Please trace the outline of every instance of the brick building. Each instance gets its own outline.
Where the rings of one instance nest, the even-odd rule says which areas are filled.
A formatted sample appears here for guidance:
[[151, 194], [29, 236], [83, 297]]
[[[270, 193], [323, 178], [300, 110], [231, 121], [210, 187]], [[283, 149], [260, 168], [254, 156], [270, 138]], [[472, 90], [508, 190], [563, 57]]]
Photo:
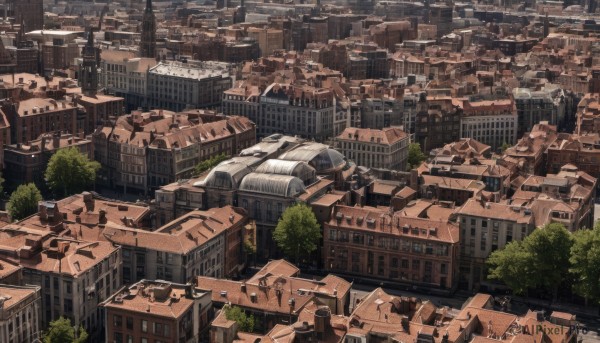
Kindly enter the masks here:
[[86, 139], [81, 136], [76, 136], [69, 134], [57, 132], [40, 135], [40, 138], [31, 141], [25, 144], [14, 144], [5, 146], [4, 152], [5, 170], [3, 174], [9, 185], [16, 186], [28, 183], [34, 183], [40, 188], [45, 186], [44, 174], [47, 168], [50, 158], [58, 151], [64, 149], [74, 148], [93, 161], [93, 145], [91, 140]]
[[163, 281], [156, 281], [142, 280], [130, 286], [121, 288], [100, 305], [104, 311], [105, 335], [107, 342], [169, 342], [176, 343], [201, 341], [203, 333], [207, 328], [211, 319], [209, 315], [212, 306], [210, 292], [196, 292], [191, 284], [180, 284]]
[[43, 134], [50, 132], [67, 132], [73, 134], [78, 134], [84, 127], [86, 114], [84, 109], [71, 102], [63, 101], [58, 101], [48, 98], [44, 99], [40, 98], [33, 98], [15, 103], [6, 102], [2, 104], [1, 109], [11, 126], [11, 143], [15, 144], [20, 143], [26, 143], [34, 140], [38, 138]]
[[458, 281], [459, 244], [459, 227], [453, 223], [422, 218], [413, 218], [402, 216], [398, 213], [390, 214], [386, 211], [368, 207], [362, 208], [342, 206], [336, 206], [331, 220], [323, 224], [323, 254], [324, 268], [329, 271], [349, 275], [387, 280], [427, 288], [436, 288], [446, 290], [454, 290]]
[[429, 151], [432, 149], [441, 147], [448, 143], [456, 141], [460, 138], [460, 122], [462, 111], [458, 105], [454, 103], [451, 97], [447, 96], [427, 96], [426, 101], [426, 109], [417, 113], [415, 120], [415, 139], [420, 145], [423, 151]]

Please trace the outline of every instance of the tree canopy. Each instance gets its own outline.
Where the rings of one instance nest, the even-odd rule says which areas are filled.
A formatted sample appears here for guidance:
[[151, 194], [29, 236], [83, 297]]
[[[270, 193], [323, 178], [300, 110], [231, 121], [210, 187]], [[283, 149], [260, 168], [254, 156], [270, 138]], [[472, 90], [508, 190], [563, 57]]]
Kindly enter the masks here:
[[97, 172], [100, 168], [100, 164], [95, 161], [90, 161], [87, 156], [83, 154], [76, 148], [60, 149], [51, 157], [45, 173], [45, 177], [49, 187], [56, 196], [63, 197], [68, 196], [88, 190], [92, 187], [95, 181]]
[[228, 159], [228, 156], [222, 153], [223, 154], [216, 155], [207, 159], [202, 161], [196, 165], [195, 170], [195, 174], [197, 175], [201, 174], [206, 171], [211, 169], [218, 165], [220, 163]]
[[43, 340], [44, 343], [82, 343], [86, 342], [88, 338], [88, 334], [84, 328], [80, 326], [77, 330], [71, 325], [70, 319], [60, 317], [60, 318], [49, 323], [49, 331], [45, 333]]
[[533, 259], [532, 262], [536, 272], [532, 276], [536, 287], [540, 287], [552, 292], [554, 298], [556, 298], [558, 289], [569, 272], [569, 257], [573, 239], [570, 232], [561, 224], [557, 223], [551, 223], [546, 225], [541, 229], [536, 230], [530, 235], [524, 239], [523, 244], [525, 250], [531, 254]]
[[225, 315], [228, 320], [232, 320], [237, 322], [240, 331], [246, 332], [250, 333], [254, 331], [255, 319], [253, 315], [247, 315], [240, 307], [236, 306], [231, 306], [227, 305], [222, 308], [225, 312]]
[[511, 145], [506, 142], [505, 142], [501, 145], [501, 149], [500, 147], [502, 153], [504, 153], [507, 149], [511, 147]]
[[422, 152], [421, 147], [419, 143], [411, 143], [409, 144], [408, 153], [408, 170], [418, 167], [421, 163], [427, 159], [427, 156]]
[[287, 208], [278, 222], [273, 234], [273, 238], [285, 255], [294, 259], [297, 263], [300, 257], [308, 255], [317, 249], [321, 236], [320, 227], [314, 214], [310, 207], [303, 203], [301, 203]]
[[524, 249], [521, 242], [513, 241], [506, 245], [503, 249], [492, 252], [487, 261], [488, 265], [490, 266], [488, 278], [501, 281], [513, 290], [517, 294], [525, 294], [532, 285], [530, 275], [535, 272], [533, 267], [531, 254]]
[[571, 267], [570, 271], [574, 278], [573, 287], [573, 292], [587, 300], [586, 302], [591, 300], [597, 304], [600, 303], [600, 224], [598, 221], [592, 230], [578, 230], [573, 234], [574, 242], [571, 248], [570, 255], [570, 259]]
[[565, 279], [569, 271], [569, 257], [573, 240], [570, 234], [562, 224], [552, 223], [534, 231], [521, 242], [511, 242], [502, 249], [492, 253], [487, 261], [489, 268], [488, 278], [502, 281], [517, 294], [522, 294], [531, 288], [539, 288], [548, 290], [556, 297], [558, 289]]
[[34, 214], [38, 211], [38, 202], [42, 200], [41, 194], [37, 187], [32, 183], [21, 185], [11, 194], [7, 207], [8, 212], [13, 220], [20, 220]]

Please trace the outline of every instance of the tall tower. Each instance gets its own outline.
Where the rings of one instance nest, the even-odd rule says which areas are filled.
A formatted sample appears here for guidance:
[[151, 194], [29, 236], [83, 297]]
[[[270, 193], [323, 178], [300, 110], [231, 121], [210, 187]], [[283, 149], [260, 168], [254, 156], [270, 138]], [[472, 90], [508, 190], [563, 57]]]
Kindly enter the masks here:
[[82, 48], [82, 57], [83, 61], [81, 66], [79, 78], [80, 80], [80, 85], [82, 89], [82, 93], [86, 96], [92, 97], [96, 95], [98, 88], [98, 59], [97, 61], [98, 53], [94, 43], [94, 28], [89, 29], [87, 44]]
[[156, 58], [156, 19], [152, 7], [152, 0], [146, 0], [146, 7], [143, 15], [142, 28], [140, 48], [140, 57]]

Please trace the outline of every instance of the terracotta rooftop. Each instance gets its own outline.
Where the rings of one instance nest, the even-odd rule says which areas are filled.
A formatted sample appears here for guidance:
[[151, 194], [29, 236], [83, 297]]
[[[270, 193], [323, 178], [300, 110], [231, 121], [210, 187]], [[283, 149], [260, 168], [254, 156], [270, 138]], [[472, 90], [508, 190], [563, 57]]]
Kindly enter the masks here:
[[183, 285], [160, 281], [151, 281], [141, 280], [135, 284], [116, 293], [101, 305], [107, 308], [116, 309], [124, 311], [143, 313], [150, 313], [154, 316], [166, 318], [179, 318], [185, 314], [194, 304], [195, 291], [191, 288], [186, 290], [187, 285]]
[[372, 143], [384, 145], [392, 145], [401, 140], [408, 139], [408, 135], [405, 132], [398, 128], [385, 128], [381, 130], [371, 129], [354, 128], [347, 128], [335, 139], [346, 141], [356, 141], [364, 143]]
[[39, 291], [39, 286], [20, 286], [8, 285], [0, 284], [0, 299], [2, 302], [4, 312], [5, 311], [10, 311], [14, 307], [19, 305], [23, 301], [30, 297], [34, 296], [35, 293]]
[[193, 211], [184, 215], [161, 227], [154, 231], [147, 231], [108, 224], [103, 232], [104, 237], [111, 242], [120, 245], [143, 248], [151, 250], [162, 251], [179, 254], [186, 254], [224, 232], [229, 228], [239, 222], [245, 220], [246, 217], [242, 210], [231, 206], [219, 208], [215, 208], [207, 211]]

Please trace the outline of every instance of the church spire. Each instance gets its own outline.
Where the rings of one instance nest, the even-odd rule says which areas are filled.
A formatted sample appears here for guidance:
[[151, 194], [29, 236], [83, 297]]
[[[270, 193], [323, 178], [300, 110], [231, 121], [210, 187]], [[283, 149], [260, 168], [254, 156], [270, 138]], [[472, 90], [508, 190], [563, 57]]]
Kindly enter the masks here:
[[80, 70], [80, 75], [79, 77], [83, 95], [92, 97], [96, 95], [98, 88], [98, 52], [94, 43], [94, 28], [88, 28], [88, 38], [86, 44], [82, 50], [82, 64]]
[[143, 16], [142, 25], [142, 29], [140, 47], [140, 53], [141, 57], [156, 58], [156, 19], [152, 7], [152, 0], [146, 0], [146, 7]]

